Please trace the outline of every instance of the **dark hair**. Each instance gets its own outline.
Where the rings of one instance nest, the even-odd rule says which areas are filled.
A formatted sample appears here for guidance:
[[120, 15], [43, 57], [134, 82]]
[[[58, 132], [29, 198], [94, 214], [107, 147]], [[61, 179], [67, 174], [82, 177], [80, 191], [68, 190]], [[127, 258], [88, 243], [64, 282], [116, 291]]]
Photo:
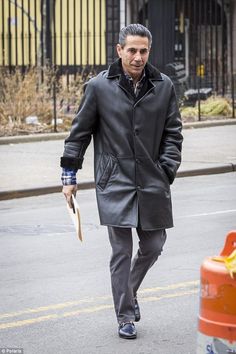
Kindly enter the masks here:
[[149, 47], [151, 47], [152, 41], [152, 36], [150, 31], [144, 26], [140, 24], [131, 24], [127, 26], [122, 28], [120, 31], [119, 36], [119, 45], [120, 43], [121, 47], [124, 47], [126, 42], [126, 38], [128, 35], [135, 36], [147, 37], [149, 42]]

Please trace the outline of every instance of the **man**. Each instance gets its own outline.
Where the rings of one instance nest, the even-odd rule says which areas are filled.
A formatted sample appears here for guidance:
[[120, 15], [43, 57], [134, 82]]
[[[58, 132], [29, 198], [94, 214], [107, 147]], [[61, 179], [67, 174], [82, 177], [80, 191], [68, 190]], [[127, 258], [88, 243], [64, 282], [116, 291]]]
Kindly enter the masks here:
[[[71, 206], [71, 195], [76, 193], [76, 171], [82, 167], [83, 157], [92, 135], [94, 140], [94, 165], [97, 201], [101, 224], [107, 225], [112, 251], [110, 266], [113, 297], [115, 310], [119, 326], [118, 331], [120, 337], [128, 339], [136, 338], [137, 333], [133, 321], [140, 321], [140, 311], [137, 299], [137, 291], [145, 275], [161, 253], [166, 239], [166, 228], [173, 227], [170, 186], [174, 179], [181, 160], [181, 147], [182, 141], [180, 116], [173, 85], [169, 78], [148, 63], [152, 37], [148, 29], [139, 24], [131, 24], [121, 30], [117, 47], [118, 59], [110, 67], [88, 82], [77, 114], [72, 124], [71, 133], [65, 141], [65, 150], [61, 160], [63, 188], [63, 193]], [[132, 228], [136, 228], [139, 239], [139, 249], [132, 262]]]

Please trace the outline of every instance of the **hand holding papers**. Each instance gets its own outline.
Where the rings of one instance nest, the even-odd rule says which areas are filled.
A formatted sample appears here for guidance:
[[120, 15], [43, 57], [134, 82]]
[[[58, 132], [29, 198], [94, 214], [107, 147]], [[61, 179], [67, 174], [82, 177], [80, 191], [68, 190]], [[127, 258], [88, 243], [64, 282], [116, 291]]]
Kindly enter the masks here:
[[70, 216], [74, 224], [76, 229], [76, 233], [81, 242], [83, 238], [82, 237], [81, 222], [80, 217], [79, 206], [76, 199], [74, 195], [72, 193], [72, 202], [73, 208], [70, 208], [67, 202], [67, 208]]

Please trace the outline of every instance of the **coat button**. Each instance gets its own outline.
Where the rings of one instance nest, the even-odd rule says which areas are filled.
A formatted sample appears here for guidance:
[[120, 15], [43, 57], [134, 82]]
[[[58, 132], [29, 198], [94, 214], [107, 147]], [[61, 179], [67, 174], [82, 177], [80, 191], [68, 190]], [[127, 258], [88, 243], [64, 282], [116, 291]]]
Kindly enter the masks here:
[[141, 190], [141, 186], [139, 185], [138, 184], [136, 188], [138, 189], [136, 190]]
[[137, 157], [135, 160], [137, 164], [140, 164], [141, 162]]
[[135, 136], [139, 135], [139, 130], [137, 129], [134, 130], [134, 134]]

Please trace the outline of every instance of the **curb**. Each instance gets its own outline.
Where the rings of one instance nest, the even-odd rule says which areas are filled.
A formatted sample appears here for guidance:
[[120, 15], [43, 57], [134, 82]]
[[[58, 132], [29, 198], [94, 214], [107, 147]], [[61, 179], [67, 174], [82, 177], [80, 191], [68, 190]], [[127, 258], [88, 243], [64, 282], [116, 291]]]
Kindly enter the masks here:
[[230, 164], [227, 164], [216, 166], [211, 167], [203, 168], [188, 170], [181, 171], [177, 172], [177, 178], [189, 177], [207, 175], [219, 174], [223, 173], [236, 172], [236, 164], [232, 163], [228, 163]]
[[[30, 189], [15, 190], [9, 191], [0, 191], [0, 201], [21, 198], [39, 196], [47, 194], [58, 193], [62, 191], [62, 185], [56, 185], [58, 186], [38, 187]], [[226, 164], [218, 166], [212, 167], [203, 168], [199, 169], [187, 170], [177, 172], [177, 178], [189, 177], [205, 175], [219, 174], [223, 173], [236, 172], [236, 164]], [[94, 181], [89, 181], [85, 182], [78, 183], [78, 189], [83, 190], [92, 189], [96, 187]]]
[[21, 135], [17, 136], [1, 137], [0, 138], [0, 145], [13, 144], [22, 143], [39, 142], [52, 140], [56, 140], [65, 139], [69, 134], [69, 132], [65, 132], [61, 133], [55, 133], [39, 134]]
[[236, 119], [234, 118], [231, 119], [206, 121], [191, 122], [187, 123], [183, 123], [183, 128], [186, 129], [204, 128], [214, 127], [218, 126], [231, 125], [235, 125], [236, 123]]
[[[29, 197], [39, 196], [47, 194], [58, 193], [62, 191], [62, 185], [58, 185], [56, 186], [39, 187], [28, 189], [23, 189], [15, 190], [1, 191], [0, 194], [0, 201], [14, 199]], [[95, 187], [95, 185], [93, 181], [88, 181], [90, 182], [83, 182], [78, 184], [78, 188], [81, 190], [91, 189]]]
[[[55, 140], [65, 139], [69, 134], [69, 132], [63, 132], [61, 133], [50, 133], [34, 134], [17, 136], [1, 137], [0, 138], [0, 145], [13, 144], [21, 143], [38, 142], [44, 141]], [[232, 117], [232, 119], [217, 120], [209, 121], [203, 121], [197, 122], [183, 123], [183, 129], [187, 129], [206, 128], [219, 126], [230, 125], [235, 125], [236, 123], [236, 119]]]

